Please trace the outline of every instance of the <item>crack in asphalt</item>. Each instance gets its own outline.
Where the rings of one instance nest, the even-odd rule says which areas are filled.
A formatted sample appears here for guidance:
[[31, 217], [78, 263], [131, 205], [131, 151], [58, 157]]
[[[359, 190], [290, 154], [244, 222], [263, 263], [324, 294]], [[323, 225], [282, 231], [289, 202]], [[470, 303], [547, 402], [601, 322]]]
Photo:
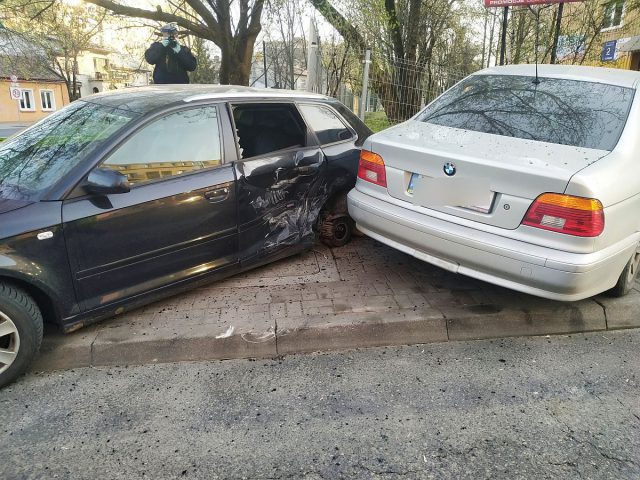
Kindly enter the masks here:
[[401, 471], [395, 470], [380, 470], [366, 466], [366, 465], [359, 463], [354, 466], [374, 475], [393, 475], [394, 477], [412, 475], [419, 474], [423, 474], [426, 472], [423, 470], [405, 470]]
[[616, 398], [616, 399], [620, 405], [627, 409], [632, 416], [640, 422], [640, 416], [633, 412], [630, 407], [621, 401], [620, 399]]
[[[590, 446], [597, 454], [606, 459], [635, 466], [640, 466], [635, 461], [627, 458], [620, 458], [603, 451], [598, 445], [587, 439], [582, 440], [577, 438], [574, 434], [574, 430], [567, 423], [563, 421], [551, 410], [549, 410], [549, 414], [563, 429], [568, 438], [578, 444]], [[592, 394], [597, 398], [599, 399], [598, 395]], [[579, 471], [576, 464], [576, 471], [579, 472]]]

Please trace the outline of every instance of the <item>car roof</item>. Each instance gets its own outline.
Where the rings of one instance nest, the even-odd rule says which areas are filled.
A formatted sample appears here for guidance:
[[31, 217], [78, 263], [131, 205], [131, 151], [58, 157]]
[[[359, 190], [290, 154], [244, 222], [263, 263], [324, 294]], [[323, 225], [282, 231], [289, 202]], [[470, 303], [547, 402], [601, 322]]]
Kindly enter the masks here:
[[82, 98], [83, 101], [100, 104], [143, 114], [159, 108], [178, 103], [186, 103], [203, 100], [254, 100], [258, 101], [265, 100], [296, 99], [329, 101], [334, 99], [326, 96], [308, 92], [273, 89], [258, 88], [230, 85], [154, 85], [141, 87], [133, 87], [101, 93]]
[[[631, 88], [636, 88], [640, 80], [640, 72], [636, 71], [609, 68], [571, 65], [560, 65], [538, 64], [538, 75], [541, 77], [596, 82]], [[475, 75], [510, 75], [535, 76], [535, 64], [517, 64], [519, 65], [499, 66], [484, 69], [473, 74]]]

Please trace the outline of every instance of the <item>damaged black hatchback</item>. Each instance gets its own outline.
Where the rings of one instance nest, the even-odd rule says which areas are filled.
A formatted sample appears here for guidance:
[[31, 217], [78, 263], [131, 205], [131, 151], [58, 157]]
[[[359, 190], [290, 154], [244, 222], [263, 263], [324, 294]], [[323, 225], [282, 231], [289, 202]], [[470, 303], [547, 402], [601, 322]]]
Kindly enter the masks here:
[[79, 100], [0, 145], [0, 387], [26, 369], [40, 346], [44, 321], [57, 323], [67, 332], [184, 289], [279, 259], [310, 247], [318, 237], [333, 247], [349, 241], [352, 225], [346, 210], [346, 194], [355, 184], [361, 143], [372, 132], [338, 101], [318, 95], [236, 87], [188, 86], [156, 86], [98, 95]]

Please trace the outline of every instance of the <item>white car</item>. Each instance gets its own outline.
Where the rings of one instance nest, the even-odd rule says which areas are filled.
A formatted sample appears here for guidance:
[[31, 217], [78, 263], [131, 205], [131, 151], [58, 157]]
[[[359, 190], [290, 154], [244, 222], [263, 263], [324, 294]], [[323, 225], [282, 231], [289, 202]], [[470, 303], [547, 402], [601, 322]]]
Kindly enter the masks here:
[[537, 78], [533, 64], [489, 68], [469, 76], [432, 102], [412, 119], [369, 137], [363, 145], [357, 183], [348, 196], [348, 210], [362, 233], [424, 261], [454, 272], [538, 296], [571, 302], [609, 290], [615, 295], [623, 295], [633, 288], [640, 261], [640, 92], [640, 72], [590, 67], [539, 65]]

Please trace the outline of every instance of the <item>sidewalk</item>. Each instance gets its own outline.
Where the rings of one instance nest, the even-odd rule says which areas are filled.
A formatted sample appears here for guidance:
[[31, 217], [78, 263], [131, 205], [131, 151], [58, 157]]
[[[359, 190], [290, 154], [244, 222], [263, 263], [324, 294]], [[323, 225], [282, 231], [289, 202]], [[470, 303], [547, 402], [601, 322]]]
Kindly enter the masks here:
[[345, 247], [332, 250], [318, 244], [313, 251], [148, 306], [67, 335], [51, 332], [45, 335], [42, 351], [31, 370], [47, 370], [85, 366], [140, 364], [189, 360], [274, 357], [293, 353], [374, 346], [411, 344], [512, 336], [541, 335], [640, 327], [640, 291], [638, 287], [625, 298], [615, 299], [602, 296], [573, 303], [561, 303], [530, 296], [445, 271], [366, 238], [357, 238]]
[[5, 138], [10, 136], [32, 125], [32, 122], [0, 122], [0, 138]]

